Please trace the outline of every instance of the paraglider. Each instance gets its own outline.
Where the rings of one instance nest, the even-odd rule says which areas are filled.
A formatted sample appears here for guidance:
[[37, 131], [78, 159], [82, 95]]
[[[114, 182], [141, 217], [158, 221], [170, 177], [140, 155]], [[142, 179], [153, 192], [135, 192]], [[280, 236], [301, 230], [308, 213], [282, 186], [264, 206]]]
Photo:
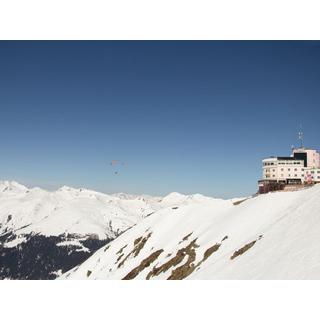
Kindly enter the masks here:
[[119, 160], [111, 160], [110, 164], [113, 168], [115, 170], [114, 173], [116, 176], [119, 172], [118, 167], [119, 169], [120, 163], [123, 167], [124, 163]]

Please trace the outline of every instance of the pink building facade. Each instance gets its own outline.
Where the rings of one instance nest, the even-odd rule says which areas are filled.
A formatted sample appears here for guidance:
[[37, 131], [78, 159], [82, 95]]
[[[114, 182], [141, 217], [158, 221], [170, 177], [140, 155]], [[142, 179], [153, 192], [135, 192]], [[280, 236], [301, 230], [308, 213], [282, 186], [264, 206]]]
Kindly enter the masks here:
[[306, 162], [305, 166], [309, 168], [320, 168], [320, 154], [317, 150], [313, 149], [303, 148], [294, 148], [293, 151], [293, 156], [296, 157], [297, 155], [301, 155], [305, 154], [306, 156]]
[[263, 165], [262, 180], [259, 180], [259, 193], [264, 193], [279, 190], [283, 190], [288, 185], [299, 185], [320, 183], [320, 154], [317, 150], [301, 147], [301, 148], [292, 148], [292, 155], [289, 157], [271, 157], [263, 160]]

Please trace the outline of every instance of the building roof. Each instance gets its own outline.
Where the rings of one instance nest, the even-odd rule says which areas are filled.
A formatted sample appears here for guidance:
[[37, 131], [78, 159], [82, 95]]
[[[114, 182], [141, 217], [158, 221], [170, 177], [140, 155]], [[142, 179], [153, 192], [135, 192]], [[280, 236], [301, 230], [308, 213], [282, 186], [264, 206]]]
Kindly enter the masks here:
[[284, 160], [282, 161], [286, 160], [290, 160], [303, 161], [302, 159], [298, 159], [294, 157], [282, 156], [278, 156], [280, 157], [270, 157], [262, 160], [265, 162], [267, 161]]
[[300, 160], [295, 158], [295, 157], [281, 156], [282, 157], [277, 157], [277, 160]]
[[302, 147], [302, 148], [300, 147], [296, 147], [298, 148], [293, 148], [294, 153], [295, 152], [299, 152], [312, 151], [319, 152], [319, 150], [312, 148]]

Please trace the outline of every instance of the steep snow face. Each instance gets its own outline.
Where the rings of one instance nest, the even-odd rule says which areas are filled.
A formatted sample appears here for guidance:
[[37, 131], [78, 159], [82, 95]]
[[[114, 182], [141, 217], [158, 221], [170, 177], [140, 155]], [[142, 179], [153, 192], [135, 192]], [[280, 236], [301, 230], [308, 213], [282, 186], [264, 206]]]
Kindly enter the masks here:
[[[200, 203], [185, 203], [179, 206], [165, 208], [148, 217], [112, 242], [99, 250], [86, 261], [77, 267], [62, 275], [60, 279], [320, 279], [320, 253], [319, 249], [320, 221], [320, 185], [300, 191], [292, 192], [279, 192], [262, 195], [238, 202], [236, 206], [230, 201], [207, 201]], [[170, 194], [166, 201], [174, 203], [182, 200], [180, 195]]]

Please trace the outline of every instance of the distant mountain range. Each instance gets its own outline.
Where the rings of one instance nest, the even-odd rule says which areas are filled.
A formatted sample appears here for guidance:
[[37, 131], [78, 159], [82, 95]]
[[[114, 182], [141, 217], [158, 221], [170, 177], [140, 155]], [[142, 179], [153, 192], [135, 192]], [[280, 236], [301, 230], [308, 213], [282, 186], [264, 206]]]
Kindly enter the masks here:
[[121, 234], [155, 212], [166, 207], [179, 204], [206, 201], [211, 199], [199, 195], [189, 196], [173, 193], [164, 198], [145, 195], [130, 195], [121, 193], [109, 195], [85, 189], [76, 189], [68, 187], [63, 187], [56, 191], [51, 192], [38, 188], [30, 189], [16, 182], [0, 181], [0, 254], [1, 258], [0, 271], [0, 278], [15, 279], [53, 279], [82, 262], [98, 249], [116, 238]]

